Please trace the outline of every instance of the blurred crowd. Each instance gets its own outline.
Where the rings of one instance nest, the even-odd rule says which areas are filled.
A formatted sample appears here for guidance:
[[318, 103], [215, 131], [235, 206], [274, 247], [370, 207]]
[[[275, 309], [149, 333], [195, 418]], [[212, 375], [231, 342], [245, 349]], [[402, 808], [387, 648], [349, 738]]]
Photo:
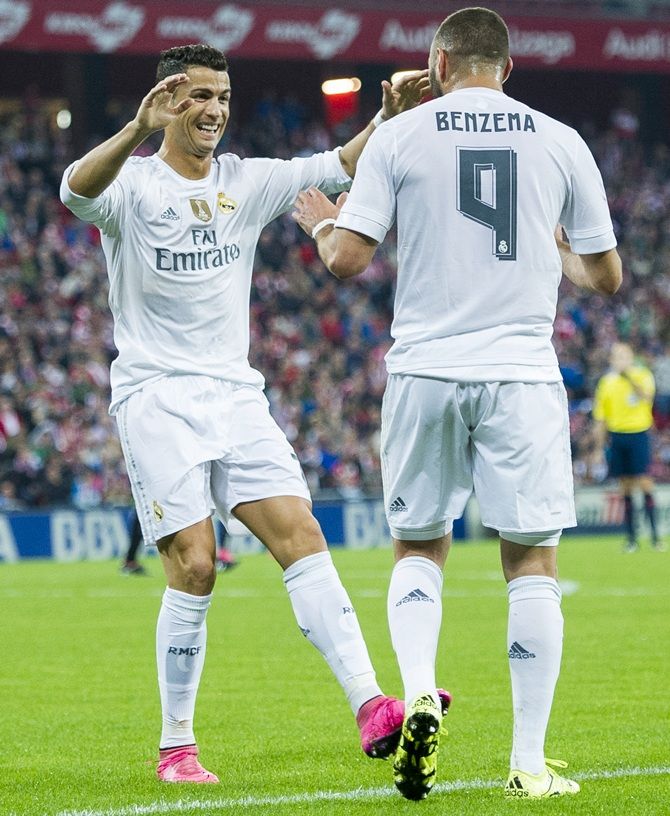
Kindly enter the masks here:
[[[58, 130], [51, 115], [36, 101], [17, 112], [0, 114], [0, 510], [70, 504], [80, 508], [129, 503], [130, 494], [114, 420], [108, 416], [110, 363], [115, 355], [107, 296], [106, 273], [96, 228], [78, 222], [59, 202], [57, 192], [62, 172], [73, 157], [67, 130]], [[257, 253], [251, 303], [251, 363], [265, 375], [272, 412], [298, 453], [313, 492], [351, 498], [380, 493], [379, 436], [381, 399], [385, 384], [384, 356], [390, 345], [396, 243], [391, 237], [381, 246], [367, 272], [344, 285], [327, 275], [312, 245], [286, 214], [263, 231]], [[590, 417], [591, 401], [596, 381], [606, 371], [609, 347], [616, 337], [630, 342], [656, 376], [658, 391], [654, 440], [654, 476], [670, 482], [670, 150], [665, 145], [645, 149], [634, 130], [615, 121], [609, 131], [585, 133], [603, 172], [624, 263], [625, 279], [621, 292], [611, 300], [583, 294], [564, 282], [556, 322], [555, 341], [569, 398], [576, 481], [599, 482], [606, 478], [606, 468], [596, 455]], [[231, 125], [221, 149], [241, 154], [289, 157], [327, 148], [348, 138], [354, 125], [331, 134], [321, 122], [309, 122], [297, 99], [265, 96], [244, 126]], [[142, 150], [152, 152], [156, 144], [146, 144]]]
[[638, 137], [635, 117], [627, 111], [614, 111], [611, 129], [599, 134], [586, 127], [584, 135], [595, 155], [604, 179], [624, 270], [623, 285], [615, 297], [606, 299], [579, 291], [568, 282], [562, 284], [554, 335], [554, 341], [570, 401], [571, 435], [575, 476], [578, 483], [599, 483], [607, 477], [607, 466], [598, 455], [590, 415], [595, 385], [607, 368], [610, 346], [618, 339], [627, 342], [635, 349], [639, 363], [651, 369], [655, 376], [657, 393], [654, 408], [653, 456], [652, 475], [660, 481], [670, 481], [670, 149], [664, 143], [646, 147]]

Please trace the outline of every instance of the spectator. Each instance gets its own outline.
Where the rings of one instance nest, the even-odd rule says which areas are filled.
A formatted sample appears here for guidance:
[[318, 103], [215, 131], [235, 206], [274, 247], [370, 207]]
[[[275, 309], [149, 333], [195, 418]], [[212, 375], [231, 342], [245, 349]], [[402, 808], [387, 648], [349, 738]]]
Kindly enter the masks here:
[[656, 395], [654, 403], [654, 415], [657, 429], [661, 431], [670, 426], [670, 344], [666, 344], [662, 352], [655, 359], [652, 366], [652, 370], [656, 383]]
[[[106, 275], [96, 230], [70, 217], [57, 200], [57, 181], [72, 157], [69, 132], [52, 127], [41, 111], [32, 122], [22, 113], [2, 112], [0, 120], [0, 478], [10, 475], [19, 501], [29, 507], [70, 501], [74, 475], [94, 467], [102, 468], [95, 493], [102, 504], [130, 504], [130, 495], [115, 427], [107, 417], [109, 364], [115, 353], [107, 301]], [[255, 266], [251, 308], [251, 364], [261, 369], [274, 388], [269, 397], [278, 422], [293, 441], [313, 491], [338, 489], [341, 479], [352, 480], [351, 462], [340, 472], [337, 462], [351, 459], [342, 449], [342, 439], [353, 439], [358, 487], [364, 494], [380, 494], [378, 417], [386, 376], [382, 358], [388, 349], [396, 247], [390, 238], [377, 253], [369, 269], [350, 287], [337, 289], [317, 261], [312, 242], [302, 238], [289, 216], [275, 222], [261, 240]], [[667, 431], [670, 426], [667, 377], [668, 339], [665, 328], [670, 320], [670, 151], [664, 144], [645, 149], [638, 133], [622, 140], [614, 127], [601, 133], [591, 129], [590, 145], [602, 170], [626, 271], [621, 292], [610, 301], [582, 295], [566, 282], [562, 287], [554, 339], [569, 395], [576, 481], [592, 483], [602, 480], [602, 469], [593, 460], [589, 426], [581, 420], [588, 413], [598, 377], [606, 366], [609, 347], [619, 336], [655, 359], [652, 367], [658, 379], [657, 432], [652, 433], [652, 472], [658, 480], [670, 480]], [[223, 147], [243, 154], [294, 155], [297, 143], [312, 151], [330, 148], [334, 140], [320, 121], [309, 121], [301, 107], [275, 93], [267, 95], [249, 123], [232, 128]], [[110, 128], [129, 118], [122, 102], [110, 107]]]

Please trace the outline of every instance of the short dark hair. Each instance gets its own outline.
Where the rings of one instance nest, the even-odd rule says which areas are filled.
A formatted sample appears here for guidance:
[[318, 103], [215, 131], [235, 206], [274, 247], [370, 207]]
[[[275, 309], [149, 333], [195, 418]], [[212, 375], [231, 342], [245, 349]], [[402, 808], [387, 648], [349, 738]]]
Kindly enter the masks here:
[[156, 79], [158, 83], [169, 76], [180, 73], [184, 73], [188, 68], [195, 66], [202, 66], [218, 71], [228, 71], [228, 60], [223, 52], [207, 44], [192, 44], [190, 45], [178, 46], [162, 51], [157, 68]]
[[470, 7], [455, 12], [445, 19], [438, 29], [434, 39], [434, 45], [446, 52], [452, 62], [465, 61], [470, 64], [483, 63], [504, 66], [509, 58], [509, 32], [506, 24], [500, 15], [489, 9], [481, 7]]

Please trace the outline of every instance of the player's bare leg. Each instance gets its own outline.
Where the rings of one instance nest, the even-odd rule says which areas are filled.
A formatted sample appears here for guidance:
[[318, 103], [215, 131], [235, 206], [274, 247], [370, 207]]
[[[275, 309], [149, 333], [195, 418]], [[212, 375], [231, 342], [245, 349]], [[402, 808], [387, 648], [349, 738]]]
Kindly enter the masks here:
[[163, 782], [217, 783], [219, 779], [200, 765], [193, 727], [195, 703], [206, 652], [206, 617], [216, 576], [215, 563], [215, 542], [211, 519], [207, 518], [159, 541], [158, 547], [168, 582], [163, 598], [157, 626], [156, 643], [157, 664], [162, 711], [162, 730], [157, 775]]
[[397, 742], [404, 712], [403, 702], [383, 695], [378, 685], [352, 603], [337, 574], [320, 527], [312, 514], [309, 502], [298, 496], [279, 496], [237, 505], [233, 513], [255, 535], [261, 540], [284, 570], [284, 580], [298, 624], [305, 637], [321, 652], [343, 689], [359, 725], [363, 750], [371, 757], [383, 757], [389, 754]]
[[216, 578], [215, 562], [216, 544], [211, 518], [206, 518], [172, 535], [159, 540], [157, 544], [168, 583], [170, 588], [200, 596], [208, 595], [212, 592]]

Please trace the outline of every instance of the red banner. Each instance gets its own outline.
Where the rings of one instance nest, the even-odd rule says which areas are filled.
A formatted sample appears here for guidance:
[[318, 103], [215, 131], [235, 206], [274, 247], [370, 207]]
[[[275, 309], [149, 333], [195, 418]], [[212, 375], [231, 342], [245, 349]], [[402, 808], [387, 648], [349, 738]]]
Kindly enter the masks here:
[[[233, 56], [274, 59], [307, 59], [391, 63], [403, 67], [424, 66], [432, 37], [441, 19], [439, 14], [342, 10], [337, 8], [288, 7], [225, 2], [214, 4], [143, 0], [0, 0], [0, 49], [8, 50], [140, 53], [155, 53], [172, 45], [205, 41]], [[583, 69], [588, 70], [670, 72], [670, 23], [508, 17], [513, 59], [522, 67]]]

